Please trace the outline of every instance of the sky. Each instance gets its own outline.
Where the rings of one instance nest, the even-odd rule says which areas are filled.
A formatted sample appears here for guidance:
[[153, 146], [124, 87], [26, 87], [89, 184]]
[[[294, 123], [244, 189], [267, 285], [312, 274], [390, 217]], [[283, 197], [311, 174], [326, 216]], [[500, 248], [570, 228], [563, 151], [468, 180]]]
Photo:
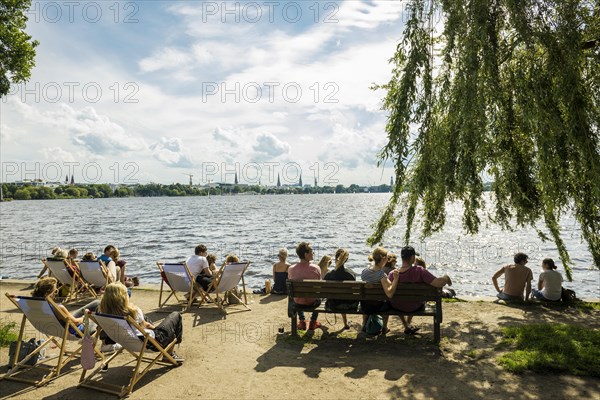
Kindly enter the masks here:
[[402, 1], [293, 1], [222, 2], [206, 1], [32, 1], [27, 32], [40, 42], [30, 82], [13, 86], [9, 95], [0, 100], [2, 182], [37, 178], [59, 182], [72, 174], [77, 183], [188, 183], [190, 173], [194, 184], [233, 182], [236, 172], [240, 183], [274, 185], [279, 174], [282, 184], [295, 184], [302, 174], [303, 183], [326, 185], [377, 185], [390, 182], [392, 167], [376, 167], [376, 155], [386, 143], [386, 113], [380, 109], [385, 92], [369, 89], [375, 83], [387, 83], [393, 70], [389, 62], [403, 34], [406, 3]]

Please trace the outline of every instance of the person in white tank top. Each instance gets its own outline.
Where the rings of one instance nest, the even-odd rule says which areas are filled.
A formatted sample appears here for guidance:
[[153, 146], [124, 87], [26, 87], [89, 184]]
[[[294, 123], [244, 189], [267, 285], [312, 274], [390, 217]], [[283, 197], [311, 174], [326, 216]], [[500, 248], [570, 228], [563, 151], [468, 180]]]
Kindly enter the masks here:
[[540, 274], [538, 282], [538, 289], [533, 291], [534, 298], [544, 301], [558, 301], [561, 299], [563, 278], [561, 274], [555, 270], [557, 267], [552, 259], [548, 258], [543, 260], [542, 265], [543, 272]]

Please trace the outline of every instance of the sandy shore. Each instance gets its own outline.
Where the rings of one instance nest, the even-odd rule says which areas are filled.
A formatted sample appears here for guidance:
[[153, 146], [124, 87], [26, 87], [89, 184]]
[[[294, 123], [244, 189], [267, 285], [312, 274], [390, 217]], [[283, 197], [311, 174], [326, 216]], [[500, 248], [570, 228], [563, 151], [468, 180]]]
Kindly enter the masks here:
[[[503, 370], [495, 361], [503, 350], [497, 348], [503, 326], [524, 324], [530, 322], [564, 322], [600, 328], [600, 312], [538, 307], [510, 307], [483, 300], [443, 304], [442, 342], [439, 347], [432, 343], [432, 318], [417, 317], [414, 322], [422, 328], [422, 334], [410, 337], [403, 334], [397, 317], [390, 320], [391, 333], [386, 337], [356, 337], [360, 316], [349, 316], [353, 330], [340, 333], [341, 319], [333, 315], [321, 316], [320, 320], [327, 329], [315, 331], [314, 337], [290, 338], [290, 322], [287, 316], [287, 297], [249, 295], [252, 311], [232, 313], [226, 317], [213, 306], [196, 307], [184, 315], [184, 340], [177, 352], [187, 360], [178, 368], [155, 367], [136, 387], [130, 399], [177, 399], [190, 398], [223, 399], [283, 399], [317, 398], [328, 399], [369, 398], [462, 399], [497, 398], [503, 399], [522, 398], [600, 398], [600, 379], [570, 376], [526, 374], [514, 375]], [[43, 387], [31, 390], [24, 384], [4, 380], [0, 382], [0, 397], [20, 399], [113, 399], [117, 397], [77, 387], [81, 369], [79, 363], [73, 363], [71, 371]], [[5, 292], [26, 296], [28, 283], [0, 281], [0, 319], [20, 322], [21, 315], [4, 296]], [[135, 289], [131, 301], [142, 307], [154, 322], [160, 320], [166, 314], [157, 310], [158, 293], [152, 286]], [[102, 377], [116, 383], [127, 383], [126, 374], [132, 368], [130, 355], [121, 355]], [[5, 373], [8, 362], [8, 349], [3, 347], [0, 351], [0, 377]], [[28, 327], [26, 339], [34, 336], [34, 328]], [[283, 327], [284, 333], [277, 332]]]

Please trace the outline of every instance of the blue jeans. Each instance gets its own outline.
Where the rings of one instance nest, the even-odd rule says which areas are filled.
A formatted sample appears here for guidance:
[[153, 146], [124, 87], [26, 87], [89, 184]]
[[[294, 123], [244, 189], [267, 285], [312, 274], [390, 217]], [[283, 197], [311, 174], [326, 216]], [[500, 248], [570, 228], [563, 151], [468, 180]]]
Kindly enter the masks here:
[[546, 301], [558, 301], [561, 299], [556, 300], [552, 300], [545, 298], [541, 291], [534, 289], [532, 289], [532, 293], [533, 297], [539, 300]]
[[499, 292], [497, 295], [498, 298], [504, 300], [511, 301], [522, 301], [523, 299], [519, 297], [515, 297], [510, 295], [508, 295], [502, 292]]
[[[296, 303], [294, 303], [300, 306], [304, 306], [308, 308], [317, 307], [321, 304], [321, 299], [317, 299], [314, 304], [309, 306], [307, 305], [303, 305]], [[304, 312], [299, 310], [298, 312], [297, 310], [298, 317], [300, 321], [304, 321], [306, 320]], [[311, 316], [310, 321], [317, 321], [318, 317], [318, 312], [312, 312]]]

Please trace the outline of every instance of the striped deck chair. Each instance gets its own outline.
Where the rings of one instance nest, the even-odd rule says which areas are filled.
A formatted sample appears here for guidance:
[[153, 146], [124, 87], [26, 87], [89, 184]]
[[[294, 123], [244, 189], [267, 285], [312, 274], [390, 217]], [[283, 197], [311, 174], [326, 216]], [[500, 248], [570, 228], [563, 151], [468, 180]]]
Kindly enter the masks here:
[[[17, 343], [22, 343], [26, 321], [30, 322], [37, 331], [47, 336], [46, 340], [27, 356], [20, 361], [16, 362], [19, 358], [20, 347], [18, 345], [13, 359], [9, 361], [9, 370], [2, 379], [12, 380], [32, 384], [39, 387], [60, 376], [64, 366], [81, 353], [80, 343], [75, 351], [66, 351], [66, 340], [80, 340], [83, 336], [83, 332], [73, 323], [69, 319], [51, 298], [39, 298], [10, 295], [6, 293], [7, 297], [23, 314], [19, 335]], [[52, 343], [57, 347], [58, 355], [42, 359], [34, 365], [27, 365], [26, 362], [33, 357], [37, 357], [39, 352]], [[30, 379], [20, 376], [34, 369], [48, 370], [48, 372], [39, 379]]]
[[[214, 299], [212, 299], [219, 309], [228, 314], [226, 307], [236, 305], [236, 303], [245, 307], [245, 311], [249, 311], [250, 309], [247, 305], [246, 291], [244, 278], [244, 274], [250, 263], [249, 261], [247, 262], [243, 262], [224, 264], [222, 266], [217, 273], [214, 281], [208, 289], [209, 295], [214, 295]], [[233, 291], [241, 282], [244, 300], [242, 301]], [[234, 303], [230, 302], [231, 297], [232, 297], [238, 300]]]
[[81, 261], [75, 262], [79, 268], [82, 277], [88, 284], [93, 286], [96, 288], [104, 288], [107, 284], [113, 282], [109, 275], [107, 268], [101, 260], [95, 261]]
[[[79, 386], [117, 395], [122, 398], [131, 394], [136, 383], [156, 364], [176, 367], [181, 365], [169, 354], [176, 343], [176, 339], [164, 348], [139, 325], [135, 320], [128, 316], [123, 317], [95, 312], [89, 312], [89, 318], [97, 324], [99, 329], [95, 337], [97, 338], [100, 329], [122, 347], [107, 358], [86, 378], [87, 370], [83, 370], [79, 382]], [[117, 385], [106, 382], [102, 379], [93, 379], [97, 374], [116, 357], [125, 351], [129, 352], [135, 359], [136, 363], [130, 379], [127, 385]], [[154, 353], [145, 347], [150, 343], [158, 350]], [[149, 364], [140, 372], [142, 362]], [[137, 336], [136, 328], [143, 336]], [[144, 356], [149, 353], [152, 357]]]
[[[162, 308], [173, 295], [178, 303], [184, 307], [184, 311], [189, 309], [198, 293], [205, 301], [206, 295], [198, 285], [197, 285], [193, 276], [190, 272], [186, 262], [180, 263], [166, 263], [156, 262], [162, 278], [159, 295], [159, 308]], [[171, 291], [164, 301], [162, 301], [163, 293], [167, 288]], [[187, 294], [187, 298], [180, 299], [176, 292], [183, 292]]]
[[97, 297], [96, 293], [91, 288], [81, 277], [77, 270], [69, 265], [66, 260], [59, 260], [43, 259], [42, 262], [54, 277], [58, 280], [60, 287], [65, 286], [69, 286], [69, 292], [63, 302], [66, 303], [72, 300], [77, 300], [87, 290], [92, 296]]

